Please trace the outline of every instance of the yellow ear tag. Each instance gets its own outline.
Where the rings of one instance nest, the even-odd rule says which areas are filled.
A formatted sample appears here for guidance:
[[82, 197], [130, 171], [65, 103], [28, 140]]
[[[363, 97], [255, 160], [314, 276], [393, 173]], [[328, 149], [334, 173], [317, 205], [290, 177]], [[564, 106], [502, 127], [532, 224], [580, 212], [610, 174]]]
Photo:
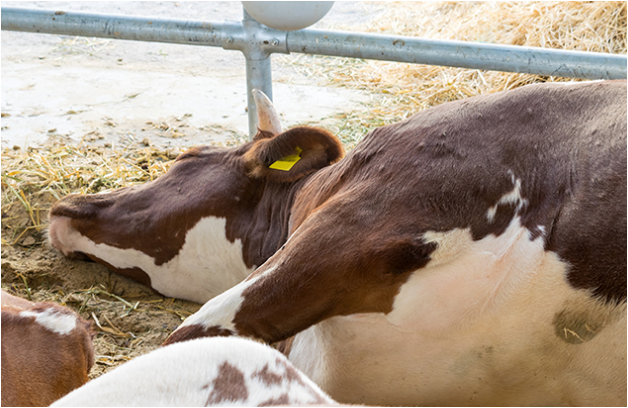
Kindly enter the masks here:
[[269, 168], [284, 171], [288, 171], [301, 159], [300, 154], [303, 150], [297, 146], [296, 149], [296, 154], [286, 156], [275, 162], [270, 165]]

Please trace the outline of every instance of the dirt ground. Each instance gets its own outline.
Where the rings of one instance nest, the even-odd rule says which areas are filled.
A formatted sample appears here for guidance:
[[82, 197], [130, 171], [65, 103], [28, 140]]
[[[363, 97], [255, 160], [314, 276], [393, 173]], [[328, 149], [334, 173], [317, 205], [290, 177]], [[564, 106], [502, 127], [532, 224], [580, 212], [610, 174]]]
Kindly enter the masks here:
[[[2, 147], [17, 150], [31, 148], [48, 149], [52, 143], [74, 145], [83, 143], [106, 149], [124, 149], [139, 142], [164, 149], [189, 147], [193, 145], [245, 140], [247, 131], [245, 67], [242, 55], [238, 52], [212, 48], [2, 31]], [[22, 228], [35, 216], [41, 225], [47, 225], [47, 212], [56, 199], [52, 194], [42, 194], [30, 203], [32, 211], [27, 211], [19, 201], [2, 208], [2, 288], [21, 297], [39, 301], [53, 301], [74, 309], [91, 322], [96, 333], [95, 344], [96, 363], [89, 378], [95, 378], [136, 356], [144, 354], [158, 347], [183, 319], [198, 310], [200, 305], [157, 295], [141, 285], [112, 273], [105, 267], [94, 263], [66, 259], [47, 244], [44, 230]], [[369, 98], [356, 90], [320, 87], [318, 79], [297, 73], [290, 65], [288, 56], [273, 64], [274, 96], [286, 126], [302, 123], [322, 123], [329, 114], [350, 110]], [[242, 19], [241, 2], [3, 2], [2, 7], [36, 8], [217, 21]], [[324, 28], [334, 23], [355, 24], [376, 17], [376, 7], [357, 2], [336, 3], [330, 14], [315, 28]]]
[[[161, 146], [184, 146], [222, 141], [247, 134], [245, 59], [239, 51], [228, 51], [221, 48], [2, 31], [2, 147], [24, 147], [44, 143], [49, 135], [63, 136], [73, 143], [86, 138], [94, 143], [113, 148], [130, 140], [148, 138], [153, 144]], [[273, 95], [286, 126], [309, 122], [321, 123], [331, 114], [350, 110], [370, 98], [365, 93], [347, 89], [320, 87], [318, 79], [301, 74], [291, 67], [289, 61], [297, 56], [273, 55]], [[2, 2], [2, 7], [39, 8], [53, 10], [147, 16], [172, 19], [205, 19], [211, 21], [242, 20], [241, 2], [10, 2]], [[340, 21], [345, 25], [374, 18], [376, 7], [357, 2], [338, 2], [326, 17], [312, 28], [324, 28]]]

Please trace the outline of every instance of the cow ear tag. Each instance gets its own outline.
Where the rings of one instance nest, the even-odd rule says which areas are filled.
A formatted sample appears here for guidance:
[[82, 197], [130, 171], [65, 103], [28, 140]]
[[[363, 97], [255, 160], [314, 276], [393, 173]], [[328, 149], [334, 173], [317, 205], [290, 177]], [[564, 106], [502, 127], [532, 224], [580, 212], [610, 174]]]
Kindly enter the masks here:
[[302, 153], [302, 149], [297, 146], [296, 149], [296, 154], [286, 156], [273, 163], [269, 166], [270, 169], [274, 169], [284, 171], [288, 171], [301, 159], [300, 154]]

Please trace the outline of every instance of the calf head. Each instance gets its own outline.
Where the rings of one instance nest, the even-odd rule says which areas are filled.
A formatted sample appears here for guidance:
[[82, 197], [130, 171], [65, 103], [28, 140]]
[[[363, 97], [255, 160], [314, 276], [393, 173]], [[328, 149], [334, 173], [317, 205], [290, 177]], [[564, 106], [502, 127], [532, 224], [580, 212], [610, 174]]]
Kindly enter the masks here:
[[[204, 302], [241, 281], [276, 251], [286, 239], [289, 208], [293, 194], [303, 180], [318, 170], [340, 159], [344, 153], [338, 139], [322, 129], [299, 127], [282, 132], [272, 105], [261, 92], [256, 91], [260, 129], [253, 141], [232, 149], [206, 146], [193, 148], [179, 156], [166, 174], [146, 184], [93, 195], [70, 195], [57, 202], [51, 210], [49, 236], [53, 246], [69, 257], [83, 254], [123, 275], [147, 285], [164, 295], [200, 302]], [[289, 169], [273, 168], [272, 164], [292, 155], [298, 156]]]

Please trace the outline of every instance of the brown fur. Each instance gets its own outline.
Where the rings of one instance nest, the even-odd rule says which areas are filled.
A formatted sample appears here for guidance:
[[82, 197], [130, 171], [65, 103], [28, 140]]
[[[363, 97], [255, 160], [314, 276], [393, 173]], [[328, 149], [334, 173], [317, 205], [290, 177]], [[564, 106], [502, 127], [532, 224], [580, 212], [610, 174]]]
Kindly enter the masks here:
[[[10, 295], [2, 290], [2, 365], [2, 406], [47, 406], [88, 381], [88, 373], [94, 363], [94, 356], [90, 324], [68, 309], [51, 303], [33, 303]], [[33, 317], [23, 317], [19, 315], [22, 311], [31, 310], [40, 312], [50, 308], [56, 309], [59, 313], [74, 315], [77, 319], [77, 325], [67, 336], [53, 332], [38, 324]]]
[[[177, 255], [183, 246], [187, 232], [202, 218], [211, 216], [227, 218], [227, 236], [230, 241], [241, 240], [243, 244], [243, 258], [247, 267], [262, 265], [287, 239], [290, 208], [295, 191], [308, 175], [339, 160], [344, 154], [339, 140], [324, 130], [312, 128], [297, 128], [274, 137], [267, 132], [260, 131], [254, 141], [237, 148], [221, 149], [207, 146], [194, 148], [179, 156], [169, 172], [156, 180], [141, 186], [119, 189], [107, 194], [66, 196], [54, 205], [50, 213], [51, 218], [59, 216], [69, 217], [73, 228], [96, 243], [103, 243], [120, 248], [133, 248], [153, 257], [156, 265], [162, 265]], [[302, 158], [290, 172], [259, 168], [294, 151], [295, 145], [303, 149]], [[148, 275], [138, 268], [119, 270], [112, 268], [116, 272], [150, 286]], [[109, 260], [90, 257], [97, 262], [111, 267]], [[249, 171], [259, 175], [270, 173], [271, 177], [249, 177]]]
[[[398, 290], [412, 272], [427, 264], [437, 245], [423, 242], [422, 235], [427, 231], [445, 232], [458, 228], [469, 228], [475, 241], [492, 234], [499, 237], [516, 215], [535, 238], [544, 230], [545, 246], [573, 265], [567, 278], [574, 288], [590, 289], [594, 295], [608, 302], [619, 303], [626, 301], [626, 81], [609, 81], [571, 86], [541, 85], [449, 103], [421, 112], [410, 119], [375, 130], [339, 163], [316, 172], [297, 190], [291, 210], [289, 242], [250, 277], [262, 275], [268, 269], [275, 268], [268, 279], [260, 279], [243, 292], [244, 299], [233, 321], [239, 334], [277, 343], [331, 316], [370, 312], [389, 313]], [[521, 194], [528, 202], [521, 210], [512, 205], [499, 205], [491, 223], [487, 219], [487, 210], [513, 189], [513, 176], [521, 181]], [[269, 161], [293, 148], [265, 149], [260, 145], [250, 155]]]

